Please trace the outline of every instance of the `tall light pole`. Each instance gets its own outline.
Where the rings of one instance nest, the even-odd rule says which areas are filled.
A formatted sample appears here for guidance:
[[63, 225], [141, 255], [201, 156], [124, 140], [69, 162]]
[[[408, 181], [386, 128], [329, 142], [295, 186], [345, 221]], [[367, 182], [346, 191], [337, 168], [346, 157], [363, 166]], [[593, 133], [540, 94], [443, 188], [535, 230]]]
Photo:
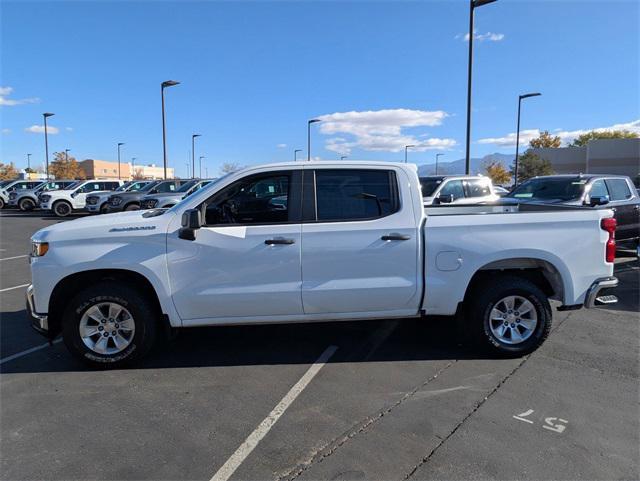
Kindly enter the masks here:
[[27, 168], [30, 172], [31, 169], [30, 168], [30, 158], [32, 154], [28, 153], [27, 154], [27, 160], [28, 164]]
[[521, 107], [521, 103], [523, 99], [542, 95], [541, 93], [535, 92], [534, 93], [530, 93], [519, 95], [518, 102], [517, 124], [516, 141], [515, 165], [514, 170], [514, 185], [517, 185], [518, 175], [518, 168], [519, 146], [520, 123]]
[[161, 83], [161, 91], [162, 113], [162, 123], [163, 145], [163, 154], [164, 176], [165, 181], [167, 177], [167, 163], [166, 140], [166, 132], [165, 113], [165, 109], [164, 92], [165, 88], [181, 84], [177, 81], [169, 80]]
[[200, 134], [193, 134], [192, 137], [192, 147], [191, 151], [192, 157], [192, 177], [196, 178], [195, 177], [195, 138], [199, 137], [202, 135]]
[[316, 123], [322, 121], [319, 119], [310, 119], [312, 120], [308, 120], [308, 133], [307, 131], [308, 137], [308, 143], [307, 141], [308, 147], [308, 152], [307, 161], [311, 161], [311, 140], [310, 138], [311, 124]]
[[438, 172], [438, 163], [439, 157], [445, 155], [442, 153], [437, 153], [436, 156], [436, 161], [435, 172], [436, 176]]
[[404, 148], [404, 163], [407, 163], [407, 152], [408, 148], [411, 148], [416, 146], [414, 145], [406, 145]]
[[294, 152], [294, 162], [298, 161], [297, 160], [297, 154], [298, 152], [302, 152], [302, 149], [295, 149]]
[[52, 116], [56, 114], [52, 113], [43, 113], [44, 123], [45, 146], [46, 175], [47, 181], [49, 178], [49, 167], [48, 146], [48, 141], [47, 122], [47, 118]]
[[119, 142], [118, 144], [117, 142], [117, 146], [118, 166], [118, 178], [120, 181], [121, 177], [121, 172], [120, 168], [121, 162], [120, 150], [122, 145], [125, 145], [125, 143]]
[[71, 150], [69, 149], [65, 149], [65, 163], [69, 164], [68, 163], [68, 152]]
[[469, 23], [469, 38], [468, 61], [468, 74], [467, 97], [467, 111], [466, 134], [466, 146], [465, 169], [466, 175], [470, 174], [470, 157], [471, 113], [472, 70], [473, 58], [473, 47], [474, 25], [474, 12], [475, 8], [497, 1], [495, 0], [470, 0]]
[[202, 159], [206, 158], [204, 157], [206, 156], [200, 156], [199, 159], [199, 177], [202, 178]]

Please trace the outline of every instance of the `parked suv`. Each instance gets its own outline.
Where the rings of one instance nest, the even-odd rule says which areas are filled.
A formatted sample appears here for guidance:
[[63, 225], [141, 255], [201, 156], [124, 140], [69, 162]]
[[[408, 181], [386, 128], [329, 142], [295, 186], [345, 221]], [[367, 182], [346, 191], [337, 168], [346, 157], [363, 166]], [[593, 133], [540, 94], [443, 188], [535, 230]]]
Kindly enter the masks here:
[[495, 192], [490, 178], [482, 176], [470, 176], [462, 175], [460, 176], [434, 176], [420, 177], [420, 181], [424, 205], [453, 204], [464, 204], [464, 205], [495, 201], [499, 199], [499, 195]]
[[51, 210], [57, 217], [64, 217], [70, 215], [75, 210], [84, 209], [86, 197], [88, 193], [96, 191], [113, 190], [123, 184], [123, 181], [117, 180], [89, 180], [82, 181], [75, 185], [71, 189], [52, 191], [40, 196], [40, 208], [44, 210]]
[[617, 175], [599, 174], [537, 176], [524, 182], [514, 189], [509, 195], [501, 199], [505, 201], [567, 205], [586, 206], [596, 209], [612, 209], [617, 222], [616, 233], [616, 241], [633, 241], [637, 244], [640, 237], [640, 198], [634, 185], [629, 177]]
[[77, 180], [54, 180], [56, 181], [44, 182], [33, 189], [19, 190], [15, 190], [9, 194], [9, 206], [13, 207], [17, 207], [22, 211], [31, 211], [39, 205], [39, 196], [46, 192], [56, 190], [67, 189], [74, 184], [78, 182]]
[[149, 194], [166, 193], [171, 193], [177, 191], [181, 185], [187, 182], [186, 180], [177, 179], [157, 181], [144, 187], [144, 188], [136, 192], [124, 192], [111, 195], [108, 200], [107, 212], [110, 213], [123, 211], [140, 210], [140, 202], [143, 197]]
[[89, 212], [94, 213], [99, 213], [103, 214], [107, 212], [108, 200], [110, 196], [117, 192], [133, 192], [142, 190], [146, 186], [154, 182], [150, 180], [144, 180], [140, 181], [131, 181], [124, 184], [114, 191], [95, 192], [87, 196], [85, 209]]
[[8, 205], [10, 193], [17, 190], [23, 190], [32, 189], [46, 182], [45, 181], [17, 180], [12, 180], [4, 185], [0, 190], [0, 210]]
[[201, 188], [210, 183], [216, 179], [202, 180], [194, 179], [180, 186], [180, 188], [174, 192], [167, 193], [149, 194], [143, 197], [140, 202], [141, 209], [164, 208], [171, 208], [185, 198], [199, 190]]

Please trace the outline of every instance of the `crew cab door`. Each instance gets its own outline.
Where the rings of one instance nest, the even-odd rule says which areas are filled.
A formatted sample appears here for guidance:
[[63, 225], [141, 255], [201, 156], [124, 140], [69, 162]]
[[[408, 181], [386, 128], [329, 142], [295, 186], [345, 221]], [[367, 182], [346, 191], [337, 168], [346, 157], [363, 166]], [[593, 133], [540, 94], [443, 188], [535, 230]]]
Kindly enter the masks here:
[[298, 318], [302, 315], [301, 286], [301, 170], [282, 170], [249, 175], [220, 189], [199, 207], [203, 209], [205, 225], [198, 230], [193, 241], [178, 238], [178, 228], [168, 234], [168, 267], [174, 303], [180, 316], [188, 326], [188, 321], [209, 319], [229, 322], [276, 316], [281, 319], [291, 316]]
[[617, 222], [616, 237], [619, 240], [633, 239], [639, 236], [640, 224], [640, 202], [634, 202], [634, 195], [625, 178], [607, 178], [605, 182], [610, 195], [610, 203], [604, 206], [606, 208], [613, 208]]
[[320, 168], [304, 170], [304, 202], [302, 233], [302, 298], [305, 315], [318, 315], [336, 313], [348, 317], [359, 317], [359, 313], [375, 312], [402, 315], [417, 312], [419, 292], [418, 265], [419, 228], [416, 223], [409, 187], [409, 180], [404, 171], [391, 168], [336, 169]]

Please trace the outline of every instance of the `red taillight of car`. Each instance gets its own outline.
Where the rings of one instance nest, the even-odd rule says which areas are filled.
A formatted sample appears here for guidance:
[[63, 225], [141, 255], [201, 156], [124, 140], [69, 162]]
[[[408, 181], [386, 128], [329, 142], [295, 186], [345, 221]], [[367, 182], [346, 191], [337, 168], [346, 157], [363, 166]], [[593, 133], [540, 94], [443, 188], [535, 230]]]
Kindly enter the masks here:
[[615, 218], [606, 218], [601, 220], [601, 228], [610, 234], [606, 244], [605, 256], [606, 262], [611, 263], [615, 262], [615, 249], [616, 251], [615, 233], [617, 222]]

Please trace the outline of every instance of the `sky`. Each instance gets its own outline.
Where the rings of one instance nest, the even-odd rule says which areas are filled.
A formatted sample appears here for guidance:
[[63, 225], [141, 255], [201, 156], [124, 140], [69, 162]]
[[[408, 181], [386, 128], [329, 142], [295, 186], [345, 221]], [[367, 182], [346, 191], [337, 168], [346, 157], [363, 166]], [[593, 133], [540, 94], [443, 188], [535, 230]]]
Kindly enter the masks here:
[[[209, 176], [217, 175], [223, 161], [246, 165], [293, 159], [295, 148], [306, 158], [307, 119], [318, 118], [323, 121], [312, 126], [312, 158], [330, 159], [404, 160], [404, 145], [417, 145], [409, 150], [409, 160], [418, 164], [433, 163], [436, 153], [443, 153], [442, 162], [464, 158], [465, 138], [468, 38], [468, 1], [378, 1], [62, 1], [0, 0], [0, 142], [0, 161], [25, 167], [28, 152], [34, 166], [44, 162], [43, 111], [56, 113], [49, 120], [49, 153], [66, 149], [77, 158], [116, 159], [116, 144], [122, 141], [122, 161], [162, 165], [161, 81], [172, 79], [182, 83], [166, 90], [168, 163], [180, 175], [187, 175], [192, 133], [202, 134], [196, 141], [196, 159], [202, 155]], [[514, 153], [518, 94], [541, 91], [542, 96], [522, 101], [521, 144], [525, 145], [540, 129], [558, 133], [567, 142], [584, 130], [619, 127], [640, 132], [640, 2], [635, 0], [499, 1], [476, 9], [475, 19], [471, 156], [478, 157], [495, 152]]]

